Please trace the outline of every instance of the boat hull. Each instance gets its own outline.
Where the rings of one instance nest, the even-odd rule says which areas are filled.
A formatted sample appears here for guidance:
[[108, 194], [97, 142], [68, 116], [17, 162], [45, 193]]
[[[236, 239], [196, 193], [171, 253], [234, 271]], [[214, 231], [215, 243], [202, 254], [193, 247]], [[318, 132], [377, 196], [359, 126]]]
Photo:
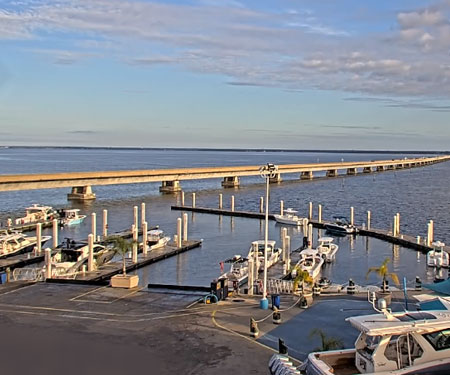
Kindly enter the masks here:
[[[33, 241], [32, 243], [28, 244], [25, 246], [14, 251], [10, 252], [6, 254], [0, 254], [0, 259], [3, 259], [11, 257], [15, 255], [17, 255], [33, 251], [33, 250], [36, 246], [37, 242]], [[41, 246], [51, 238], [50, 236], [44, 236], [41, 241]]]

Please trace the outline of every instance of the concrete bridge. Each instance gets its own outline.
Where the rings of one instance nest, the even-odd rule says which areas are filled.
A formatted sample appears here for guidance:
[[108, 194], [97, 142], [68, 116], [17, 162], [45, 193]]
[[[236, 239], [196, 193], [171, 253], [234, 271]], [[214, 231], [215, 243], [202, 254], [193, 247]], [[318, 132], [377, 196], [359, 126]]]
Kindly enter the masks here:
[[[226, 166], [222, 167], [192, 168], [146, 170], [112, 171], [78, 172], [43, 174], [0, 175], [0, 191], [8, 191], [72, 187], [72, 192], [68, 195], [68, 199], [83, 200], [95, 199], [95, 195], [92, 191], [92, 186], [97, 185], [129, 184], [136, 183], [161, 182], [160, 192], [165, 193], [174, 193], [181, 190], [180, 181], [185, 180], [217, 178], [223, 178], [222, 187], [238, 187], [240, 183], [240, 177], [260, 175], [259, 166]], [[326, 172], [326, 177], [335, 177], [340, 174], [353, 175], [360, 173], [368, 173], [424, 166], [450, 160], [450, 154], [445, 156], [427, 157], [408, 159], [382, 160], [372, 161], [295, 164], [278, 165], [278, 173], [270, 181], [275, 183], [283, 181], [280, 175], [298, 173], [300, 179], [312, 179], [315, 172]]]

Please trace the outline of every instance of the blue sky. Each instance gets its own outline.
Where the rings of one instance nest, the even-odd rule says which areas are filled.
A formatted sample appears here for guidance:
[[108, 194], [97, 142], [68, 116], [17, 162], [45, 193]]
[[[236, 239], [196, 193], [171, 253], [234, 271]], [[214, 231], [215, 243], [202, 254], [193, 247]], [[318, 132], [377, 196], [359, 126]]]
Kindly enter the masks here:
[[188, 1], [62, 0], [3, 0], [0, 5], [0, 145], [52, 145], [174, 147], [210, 147], [364, 149], [450, 149], [450, 0], [435, 1], [287, 0], [192, 0]]

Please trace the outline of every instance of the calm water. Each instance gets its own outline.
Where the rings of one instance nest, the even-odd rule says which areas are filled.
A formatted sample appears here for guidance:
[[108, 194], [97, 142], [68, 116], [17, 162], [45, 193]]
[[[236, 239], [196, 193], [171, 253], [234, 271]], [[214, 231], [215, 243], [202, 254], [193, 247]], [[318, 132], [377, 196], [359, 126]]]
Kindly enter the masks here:
[[[401, 213], [401, 233], [426, 236], [426, 226], [429, 219], [435, 220], [435, 239], [450, 241], [448, 230], [450, 219], [450, 163], [440, 163], [427, 167], [357, 176], [299, 182], [296, 175], [285, 175], [283, 184], [271, 185], [271, 211], [279, 211], [279, 201], [284, 199], [285, 207], [293, 207], [306, 216], [309, 201], [323, 205], [323, 219], [340, 214], [349, 215], [349, 207], [354, 205], [356, 223], [366, 221], [366, 210], [372, 210], [372, 226], [383, 229], [390, 227], [395, 213]], [[0, 149], [0, 174], [40, 173], [47, 172], [139, 169], [231, 165], [262, 165], [268, 162], [278, 164], [293, 163], [386, 159], [399, 158], [403, 155], [316, 153], [220, 152], [134, 150], [14, 149]], [[149, 282], [206, 285], [219, 274], [219, 262], [236, 254], [246, 254], [252, 241], [263, 237], [263, 222], [253, 219], [235, 218], [196, 214], [189, 214], [189, 237], [204, 240], [203, 247], [139, 270], [142, 286]], [[0, 192], [0, 220], [23, 215], [25, 207], [33, 203], [45, 204], [60, 208], [67, 207], [80, 208], [84, 214], [97, 213], [98, 231], [100, 232], [102, 209], [109, 209], [109, 231], [122, 230], [131, 226], [134, 205], [147, 204], [147, 219], [151, 225], [158, 225], [170, 235], [176, 232], [175, 224], [180, 212], [170, 210], [170, 206], [177, 203], [177, 196], [159, 195], [159, 183], [93, 187], [98, 199], [87, 204], [67, 202], [66, 196], [70, 189], [57, 189], [11, 192]], [[327, 266], [322, 273], [335, 282], [346, 282], [350, 276], [359, 283], [376, 282], [374, 275], [366, 282], [365, 275], [368, 267], [379, 265], [386, 256], [392, 258], [392, 269], [411, 283], [417, 274], [425, 280], [432, 280], [435, 274], [426, 268], [424, 255], [371, 238], [357, 237], [356, 239], [340, 238], [336, 240], [340, 247], [335, 263]], [[236, 210], [259, 210], [259, 197], [264, 195], [265, 183], [260, 177], [241, 178], [241, 187], [236, 190], [221, 189], [219, 179], [180, 182], [186, 194], [186, 204], [190, 204], [190, 192], [197, 192], [197, 206], [217, 207], [219, 193], [223, 193], [225, 206], [229, 206], [231, 194], [236, 196]], [[86, 219], [83, 224], [63, 231], [59, 237], [85, 238], [90, 231], [90, 220]], [[293, 249], [300, 245], [302, 233], [294, 228], [289, 228]], [[268, 225], [270, 238], [279, 241], [281, 227], [272, 222]]]

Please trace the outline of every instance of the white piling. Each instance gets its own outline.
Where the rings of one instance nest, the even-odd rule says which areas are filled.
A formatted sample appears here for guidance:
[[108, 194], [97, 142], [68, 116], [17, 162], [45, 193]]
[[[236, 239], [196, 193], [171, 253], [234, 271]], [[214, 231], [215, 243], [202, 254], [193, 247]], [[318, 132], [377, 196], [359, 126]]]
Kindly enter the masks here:
[[262, 197], [260, 197], [260, 208], [259, 212], [262, 213], [264, 212], [264, 198]]
[[283, 215], [284, 213], [284, 201], [282, 200], [280, 200], [280, 215]]
[[253, 291], [254, 275], [254, 262], [253, 258], [249, 258], [251, 259], [248, 259], [248, 295], [253, 295]]
[[185, 204], [185, 195], [184, 191], [181, 191], [181, 205], [184, 206]]
[[46, 248], [45, 251], [45, 278], [47, 279], [51, 278], [52, 274], [51, 254], [51, 250], [50, 248]]
[[231, 197], [231, 211], [234, 212], [235, 208], [235, 197], [233, 194]]
[[400, 215], [401, 214], [397, 213], [397, 235], [400, 235]]
[[367, 230], [370, 230], [371, 228], [371, 211], [367, 211]]
[[52, 236], [53, 242], [53, 248], [56, 248], [58, 245], [58, 221], [59, 220], [55, 219], [52, 221], [53, 227], [53, 232]]
[[177, 247], [181, 247], [182, 245], [182, 220], [183, 219], [179, 218], [177, 220]]
[[285, 264], [290, 263], [290, 250], [291, 252], [290, 245], [291, 247], [290, 237], [291, 236], [287, 235], [285, 237], [285, 245], [286, 251], [285, 260]]
[[146, 205], [143, 201], [143, 203], [141, 203], [141, 226], [142, 224], [142, 223], [146, 222]]
[[91, 234], [93, 234], [93, 237], [95, 240], [96, 236], [96, 214], [94, 211], [91, 215]]
[[93, 271], [94, 267], [93, 247], [94, 241], [94, 236], [93, 234], [89, 234], [88, 237], [88, 272]]
[[313, 203], [311, 202], [309, 202], [309, 212], [308, 219], [311, 220], [312, 220], [313, 210]]
[[223, 195], [221, 192], [219, 195], [219, 207], [217, 208], [222, 209], [223, 209]]
[[139, 212], [138, 206], [134, 206], [133, 209], [133, 223], [136, 229], [137, 227], [138, 229], [138, 217], [139, 213], [138, 210]]
[[350, 207], [350, 224], [353, 225], [354, 225], [354, 207]]
[[420, 244], [421, 242], [421, 236], [417, 236], [417, 244]]
[[393, 224], [393, 228], [392, 232], [394, 237], [398, 236], [397, 235], [397, 215], [394, 216]]
[[143, 255], [146, 256], [148, 251], [148, 247], [147, 243], [148, 237], [148, 223], [144, 221], [142, 224], [142, 228], [143, 232], [142, 236], [143, 242]]
[[188, 239], [188, 215], [187, 213], [183, 213], [183, 241], [187, 241]]
[[36, 249], [37, 253], [40, 253], [42, 248], [42, 225], [43, 224], [40, 223], [36, 224]]
[[313, 230], [313, 228], [312, 224], [309, 224], [308, 227], [308, 248], [311, 249], [312, 247]]
[[427, 238], [426, 245], [430, 248], [433, 242], [433, 222], [434, 221], [430, 220], [427, 226], [428, 229], [427, 234]]
[[430, 244], [431, 246], [434, 241], [434, 221], [432, 220], [430, 220], [431, 236], [431, 244]]
[[320, 203], [318, 206], [318, 222], [321, 223], [322, 221], [322, 206]]
[[192, 208], [195, 208], [196, 206], [196, 193], [192, 193]]
[[105, 208], [103, 211], [103, 223], [102, 232], [103, 238], [106, 238], [108, 234], [108, 212]]
[[138, 227], [133, 224], [132, 229], [133, 238], [132, 257], [132, 261], [133, 263], [137, 263], [138, 259]]

